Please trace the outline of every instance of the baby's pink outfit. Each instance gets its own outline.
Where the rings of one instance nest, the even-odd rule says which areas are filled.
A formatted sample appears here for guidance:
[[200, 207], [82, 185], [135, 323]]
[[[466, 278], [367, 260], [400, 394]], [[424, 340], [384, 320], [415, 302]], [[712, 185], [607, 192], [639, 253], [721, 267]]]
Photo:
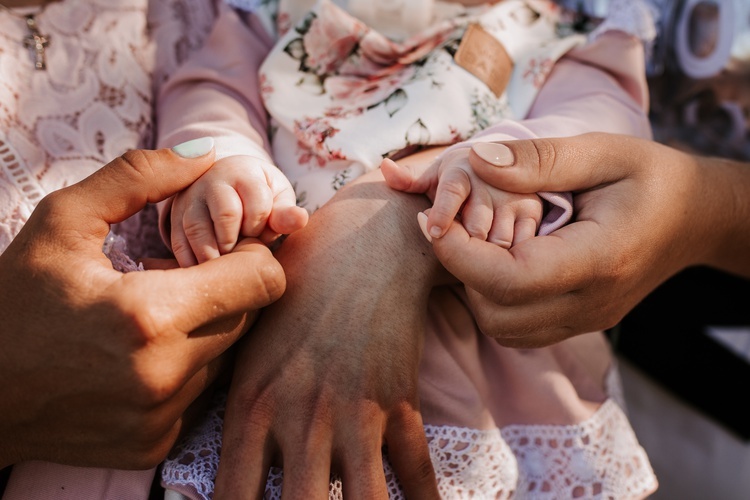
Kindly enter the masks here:
[[[507, 0], [490, 9], [456, 10], [419, 33], [409, 59], [396, 68], [392, 58], [409, 40], [391, 45], [372, 28], [348, 15], [344, 2], [294, 0], [275, 2], [234, 1], [257, 10], [241, 16], [223, 6], [205, 46], [164, 86], [159, 106], [159, 146], [169, 146], [204, 135], [215, 135], [220, 156], [245, 153], [270, 159], [267, 148], [296, 187], [300, 203], [313, 211], [348, 180], [378, 165], [378, 157], [416, 145], [465, 145], [472, 141], [575, 135], [593, 130], [650, 137], [643, 43], [651, 26], [641, 1], [613, 1], [609, 18], [589, 37], [551, 32], [546, 22], [565, 19], [548, 1]], [[434, 290], [429, 307], [423, 358], [420, 367], [420, 404], [442, 498], [643, 498], [655, 490], [658, 483], [627, 419], [617, 370], [606, 340], [601, 331], [579, 336], [547, 348], [528, 350], [504, 348], [479, 331], [460, 288], [446, 287]], [[486, 32], [502, 40], [498, 22], [512, 19], [545, 37], [533, 52], [505, 43], [515, 65], [506, 93], [498, 97], [476, 78], [451, 63], [451, 52], [469, 24], [481, 24]], [[76, 491], [75, 498], [136, 498], [105, 489], [111, 484], [148, 486], [142, 473], [77, 468], [35, 463], [16, 466], [5, 498], [71, 498], [66, 492]], [[162, 483], [173, 495], [211, 499], [221, 443], [220, 398], [203, 423], [184, 439], [164, 465]], [[340, 59], [311, 61], [316, 42], [333, 40], [343, 44], [355, 42], [368, 59], [360, 66], [335, 66]], [[439, 95], [441, 84], [453, 89], [439, 102], [475, 96], [477, 105], [467, 109], [492, 111], [488, 116], [460, 115], [461, 103], [442, 112], [420, 106], [420, 97]], [[272, 470], [266, 493], [269, 498], [279, 498], [283, 471]], [[380, 112], [378, 120], [368, 118], [369, 129], [348, 126], [365, 115]], [[389, 134], [363, 145], [356, 137], [382, 131]], [[389, 473], [391, 498], [403, 497], [394, 475]], [[264, 136], [267, 129], [266, 107], [276, 132], [270, 142]], [[341, 497], [340, 482], [333, 480], [331, 498]], [[436, 2], [436, 11], [457, 6]]]
[[[261, 131], [270, 125], [272, 158], [295, 186], [299, 204], [313, 212], [349, 180], [377, 167], [384, 156], [420, 146], [455, 144], [453, 148], [466, 147], [471, 141], [572, 135], [596, 130], [650, 137], [643, 45], [640, 38], [648, 29], [646, 10], [640, 2], [613, 2], [612, 16], [591, 36], [560, 32], [565, 14], [548, 1], [509, 0], [471, 10], [452, 3], [435, 2], [435, 18], [419, 33], [393, 41], [353, 14], [358, 2], [309, 1], [249, 2], [237, 0], [234, 4], [253, 4], [241, 36], [226, 38], [235, 17], [213, 41], [215, 45], [168, 84], [160, 114], [168, 145], [196, 136], [199, 125], [178, 116], [199, 93], [221, 86], [247, 94], [259, 87], [271, 121], [255, 125]], [[460, 288], [446, 287], [434, 290], [429, 307], [423, 358], [420, 367], [420, 406], [442, 498], [641, 498], [656, 490], [656, 477], [627, 420], [611, 352], [602, 332], [583, 335], [548, 348], [532, 350], [506, 349], [479, 331]], [[221, 445], [223, 400], [176, 448], [161, 472], [165, 487], [188, 498], [211, 498]], [[452, 61], [468, 26], [477, 25], [503, 45], [515, 63], [506, 91], [500, 95]], [[235, 68], [248, 65], [248, 52], [266, 38], [268, 53], [246, 75]], [[565, 211], [565, 196], [550, 194], [547, 200], [559, 201], [558, 209], [547, 214], [545, 230], [552, 231]], [[284, 471], [272, 469], [265, 496], [279, 499]], [[383, 462], [391, 498], [404, 498], [386, 456]], [[243, 138], [225, 137], [225, 146], [241, 154]], [[330, 498], [341, 498], [341, 482], [332, 478]], [[646, 26], [643, 32], [627, 34], [617, 28]], [[230, 123], [228, 116], [214, 118], [214, 123]], [[228, 79], [223, 68], [232, 68], [237, 73]], [[253, 107], [250, 116], [262, 116]]]

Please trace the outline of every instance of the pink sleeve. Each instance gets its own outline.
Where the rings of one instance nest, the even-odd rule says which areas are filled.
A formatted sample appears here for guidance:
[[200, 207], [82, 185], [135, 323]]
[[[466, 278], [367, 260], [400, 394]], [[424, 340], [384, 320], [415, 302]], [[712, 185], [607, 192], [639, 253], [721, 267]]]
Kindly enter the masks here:
[[651, 138], [651, 128], [648, 118], [649, 97], [645, 71], [645, 60], [642, 44], [639, 40], [620, 32], [611, 32], [602, 36], [594, 42], [572, 51], [556, 66], [547, 83], [539, 94], [526, 120], [522, 122], [536, 137], [568, 136], [595, 131], [617, 133], [647, 138]]
[[208, 135], [217, 138], [217, 153], [221, 156], [254, 153], [263, 155], [268, 146], [266, 113], [261, 102], [258, 69], [273, 44], [255, 17], [250, 16], [246, 25], [235, 12], [223, 3], [213, 29], [201, 50], [197, 51], [161, 88], [157, 105], [158, 147], [170, 147], [188, 140]]
[[647, 117], [648, 104], [648, 91], [645, 73], [645, 61], [642, 43], [637, 39], [620, 32], [608, 32], [587, 45], [572, 50], [558, 61], [538, 95], [526, 118], [519, 120], [505, 120], [482, 131], [467, 142], [570, 136], [595, 131], [617, 133], [651, 138], [651, 128]]
[[[222, 2], [219, 7], [219, 13], [212, 31], [202, 47], [163, 85], [159, 93], [157, 105], [157, 148], [171, 147], [186, 141], [210, 135], [215, 138], [217, 159], [234, 155], [247, 155], [261, 158], [270, 162], [267, 116], [261, 101], [258, 68], [272, 47], [272, 41], [254, 16], [248, 16], [246, 24], [236, 12]], [[172, 198], [158, 204], [160, 229], [165, 242], [170, 242], [164, 228]]]
[[[452, 146], [448, 151], [477, 142], [485, 142], [544, 137], [562, 137], [597, 131], [625, 134], [651, 139], [651, 129], [647, 113], [649, 103], [643, 46], [640, 40], [621, 32], [612, 31], [604, 34], [592, 42], [571, 51], [558, 62], [540, 91], [527, 117], [521, 120], [505, 120], [485, 129], [467, 141]], [[543, 220], [539, 234], [548, 234], [566, 223], [572, 216], [572, 197], [570, 193], [539, 193], [552, 207]]]

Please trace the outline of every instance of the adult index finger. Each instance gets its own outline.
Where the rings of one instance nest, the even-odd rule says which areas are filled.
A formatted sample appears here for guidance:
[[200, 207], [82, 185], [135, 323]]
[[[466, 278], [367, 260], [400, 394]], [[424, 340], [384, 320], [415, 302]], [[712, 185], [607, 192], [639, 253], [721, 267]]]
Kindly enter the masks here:
[[[278, 299], [284, 291], [286, 284], [285, 276], [281, 266], [266, 246], [254, 240], [241, 240], [232, 252], [192, 267], [129, 273], [123, 275], [108, 289], [125, 310], [132, 310], [133, 317], [143, 318], [142, 322], [157, 335], [163, 332], [181, 332], [186, 336], [204, 326], [260, 309]], [[237, 335], [191, 335], [190, 357], [200, 360], [211, 359], [217, 350], [223, 350], [236, 340]]]
[[651, 157], [653, 145], [648, 141], [630, 136], [602, 133], [589, 133], [572, 137], [535, 139], [494, 143], [477, 143], [472, 146], [469, 161], [475, 173], [486, 182], [498, 188], [519, 193], [579, 191], [617, 181], [631, 174], [633, 169]]

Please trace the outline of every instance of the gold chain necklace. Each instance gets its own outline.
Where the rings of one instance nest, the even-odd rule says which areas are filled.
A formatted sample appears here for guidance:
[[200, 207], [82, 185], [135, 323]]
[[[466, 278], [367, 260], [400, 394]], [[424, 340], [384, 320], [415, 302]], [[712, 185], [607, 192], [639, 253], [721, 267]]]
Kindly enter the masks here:
[[22, 40], [23, 45], [32, 52], [34, 59], [34, 66], [36, 70], [46, 70], [46, 49], [50, 44], [50, 36], [42, 34], [38, 27], [37, 23], [36, 16], [42, 13], [47, 3], [46, 1], [37, 12], [26, 14], [20, 14], [13, 9], [0, 3], [0, 7], [11, 15], [24, 21], [28, 31], [28, 33]]

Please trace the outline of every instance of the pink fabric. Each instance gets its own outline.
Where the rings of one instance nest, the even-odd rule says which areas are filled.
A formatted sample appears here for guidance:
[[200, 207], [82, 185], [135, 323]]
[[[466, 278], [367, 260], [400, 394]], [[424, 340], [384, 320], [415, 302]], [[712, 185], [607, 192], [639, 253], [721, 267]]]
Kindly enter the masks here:
[[[479, 331], [460, 294], [451, 289], [435, 290], [430, 304], [428, 329], [420, 375], [420, 396], [425, 424], [488, 429], [517, 426], [578, 424], [595, 415], [609, 396], [604, 383], [613, 360], [601, 332], [584, 335], [548, 348], [529, 351], [502, 348]], [[245, 30], [231, 13], [224, 12], [207, 48], [170, 83], [160, 102], [159, 145], [170, 145], [208, 134], [219, 135], [220, 154], [244, 151], [262, 155], [259, 145], [265, 145], [265, 114], [259, 106], [255, 74], [269, 44], [260, 29]], [[641, 43], [624, 35], [609, 34], [587, 48], [575, 50], [557, 64], [539, 94], [527, 118], [518, 122], [501, 122], [475, 137], [475, 141], [570, 135], [595, 130], [602, 130], [649, 137], [650, 131], [645, 111], [647, 103]], [[31, 462], [15, 467], [5, 499], [39, 498], [116, 498], [145, 499], [152, 472], [130, 472], [75, 468]], [[655, 481], [647, 482], [638, 493], [640, 497], [655, 489]], [[639, 473], [648, 479], [650, 470], [646, 461]], [[209, 83], [194, 88], [192, 82]], [[135, 139], [128, 147], [142, 143]], [[629, 441], [627, 446], [637, 446], [637, 442]]]
[[545, 349], [524, 350], [504, 348], [478, 330], [469, 311], [464, 305], [463, 296], [447, 288], [434, 291], [429, 311], [429, 320], [420, 372], [420, 405], [425, 424], [446, 425], [483, 429], [519, 424], [532, 425], [538, 424], [571, 425], [589, 418], [607, 397], [604, 382], [612, 358], [604, 338], [598, 334], [584, 335]]
[[217, 149], [221, 157], [235, 152], [233, 148], [250, 147], [256, 153], [258, 144], [268, 150], [268, 138], [266, 133], [268, 121], [258, 90], [260, 86], [257, 71], [272, 43], [261, 27], [251, 30], [245, 29], [242, 22], [236, 14], [223, 4], [211, 35], [204, 46], [162, 87], [157, 106], [158, 126], [158, 147], [171, 147], [193, 138], [209, 135], [215, 137], [219, 143]]
[[14, 466], [3, 500], [55, 499], [64, 500], [121, 500], [148, 499], [151, 485], [156, 469], [141, 471], [130, 471], [107, 469], [74, 467], [44, 462], [27, 462]]
[[[430, 303], [423, 359], [420, 368], [420, 402], [426, 426], [505, 431], [520, 438], [541, 428], [561, 429], [584, 424], [589, 419], [596, 419], [608, 400], [621, 402], [605, 382], [614, 371], [612, 355], [601, 332], [583, 335], [545, 349], [521, 350], [503, 348], [479, 331], [461, 293], [452, 288], [436, 289]], [[646, 115], [647, 97], [642, 45], [639, 40], [621, 33], [607, 33], [586, 47], [572, 51], [555, 66], [525, 119], [517, 121], [503, 121], [478, 134], [468, 142], [551, 136], [567, 136], [592, 131], [607, 131], [650, 138], [650, 126]], [[628, 455], [619, 465], [628, 468], [637, 478], [638, 488], [626, 492], [619, 490], [630, 477], [609, 473], [607, 487], [622, 494], [621, 498], [642, 498], [656, 489], [656, 481], [646, 459], [624, 417], [611, 432], [621, 436], [617, 451], [606, 447], [598, 450], [603, 462], [616, 451]], [[211, 129], [212, 124], [181, 120], [180, 114], [170, 121], [183, 139], [196, 137]], [[531, 469], [521, 467], [519, 483], [510, 487], [530, 488]], [[212, 447], [221, 437], [213, 423], [205, 427]], [[255, 54], [245, 69], [248, 75], [254, 74], [261, 57]], [[248, 85], [243, 88], [230, 82], [232, 90], [243, 95], [257, 90]], [[171, 463], [170, 474], [187, 474], [175, 458]], [[236, 112], [238, 134], [245, 126], [243, 113]], [[215, 463], [198, 464], [195, 470], [215, 470]], [[209, 87], [219, 84], [214, 73], [205, 80]], [[534, 467], [534, 461], [525, 461], [518, 455], [523, 467]], [[188, 109], [191, 103], [186, 101], [175, 109]], [[210, 492], [212, 478], [196, 478], [206, 482]], [[184, 492], [193, 491], [183, 486], [175, 486]], [[218, 37], [232, 36], [227, 32], [221, 32]], [[245, 111], [251, 115], [258, 111], [254, 108]], [[249, 95], [245, 102], [255, 103]], [[171, 477], [163, 476], [170, 485]]]

